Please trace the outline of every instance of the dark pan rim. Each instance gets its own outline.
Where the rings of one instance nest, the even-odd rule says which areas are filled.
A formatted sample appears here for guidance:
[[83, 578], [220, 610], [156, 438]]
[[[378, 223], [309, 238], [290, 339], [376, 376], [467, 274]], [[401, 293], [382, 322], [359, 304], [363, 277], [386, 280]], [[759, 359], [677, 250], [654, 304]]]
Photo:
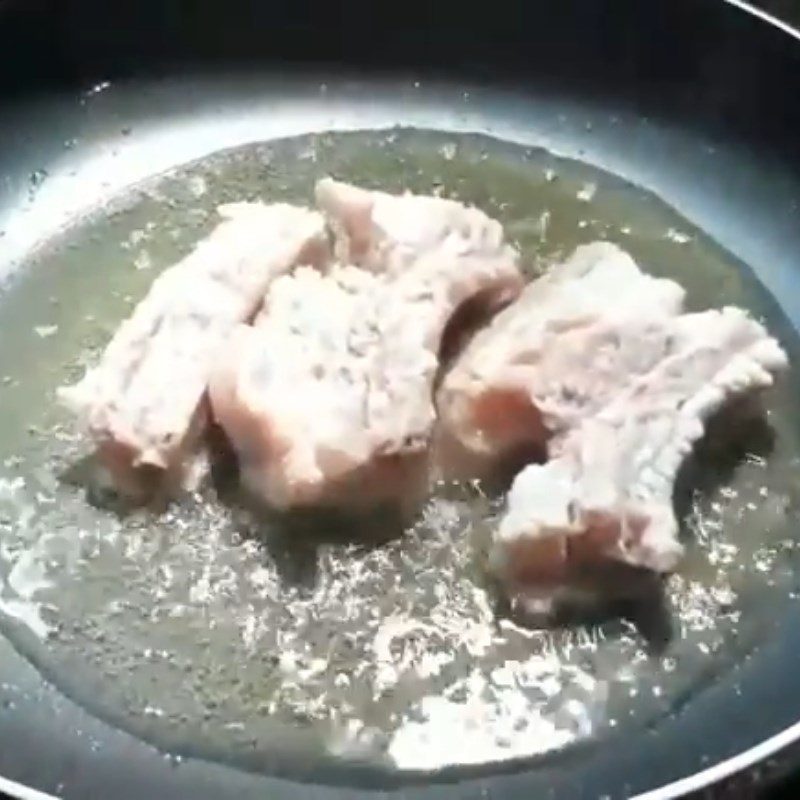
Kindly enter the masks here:
[[20, 800], [60, 800], [56, 796], [47, 794], [11, 780], [0, 776], [0, 792], [10, 797]]
[[[733, 776], [742, 773], [800, 740], [800, 721], [755, 746], [713, 766], [665, 786], [634, 796], [630, 800], [671, 800], [682, 797], [712, 786]], [[56, 795], [48, 794], [0, 776], [0, 792], [18, 800], [61, 800]], [[725, 0], [734, 3], [738, 5], [738, 0]]]
[[[789, 747], [800, 740], [800, 720], [755, 746], [703, 770], [656, 789], [651, 790], [635, 796], [632, 800], [670, 800], [691, 794], [742, 773]], [[729, 4], [780, 30], [800, 42], [800, 29], [755, 6], [744, 0], [724, 0]]]
[[[789, 747], [800, 740], [800, 720], [755, 746], [703, 770], [675, 781], [665, 786], [636, 795], [630, 800], [670, 800], [688, 795], [719, 783], [736, 775], [744, 772]], [[724, 0], [728, 4], [736, 7], [745, 12], [778, 29], [800, 42], [800, 30], [773, 15], [742, 0]]]
[[[751, 748], [701, 771], [659, 788], [647, 791], [631, 798], [631, 800], [669, 800], [686, 796], [719, 783], [738, 774], [742, 773], [780, 752], [800, 740], [800, 722], [797, 722], [766, 740]], [[725, 0], [740, 5], [739, 0]]]

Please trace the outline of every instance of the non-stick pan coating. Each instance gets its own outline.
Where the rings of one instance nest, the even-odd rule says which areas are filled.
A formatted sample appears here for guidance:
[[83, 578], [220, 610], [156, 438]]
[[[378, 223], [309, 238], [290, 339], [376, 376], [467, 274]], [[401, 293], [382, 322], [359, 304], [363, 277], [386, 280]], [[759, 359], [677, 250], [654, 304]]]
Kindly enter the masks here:
[[[12, 264], [81, 209], [131, 182], [220, 148], [317, 129], [402, 125], [487, 132], [498, 138], [549, 148], [603, 167], [655, 192], [758, 273], [794, 327], [800, 326], [800, 165], [795, 144], [800, 134], [800, 44], [787, 33], [722, 2], [606, 3], [577, 1], [557, 4], [495, 4], [492, 8], [445, 4], [377, 8], [356, 2], [340, 8], [298, 3], [253, 7], [248, 3], [163, 4], [37, 3], [0, 6], [0, 81], [8, 93], [0, 112], [0, 269]], [[718, 678], [676, 713], [641, 735], [626, 735], [495, 776], [392, 789], [406, 797], [625, 797], [658, 788], [736, 756], [786, 729], [800, 718], [800, 626], [795, 615], [777, 616], [756, 656]], [[319, 786], [333, 776], [312, 773], [302, 776], [307, 783], [247, 774], [209, 762], [171, 758], [90, 716], [59, 694], [3, 641], [0, 662], [0, 774], [58, 795], [140, 797], [149, 791], [164, 797], [353, 797], [353, 787]], [[300, 68], [313, 68], [313, 77], [289, 74]]]

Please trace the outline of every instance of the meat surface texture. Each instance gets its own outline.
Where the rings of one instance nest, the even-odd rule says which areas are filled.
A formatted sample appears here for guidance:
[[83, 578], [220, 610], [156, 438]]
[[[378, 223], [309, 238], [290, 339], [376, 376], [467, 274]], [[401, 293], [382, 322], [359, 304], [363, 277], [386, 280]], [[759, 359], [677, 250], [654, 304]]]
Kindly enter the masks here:
[[[618, 329], [607, 326], [607, 320], [661, 318], [680, 313], [684, 297], [683, 289], [672, 281], [654, 278], [642, 273], [627, 253], [609, 243], [600, 242], [578, 248], [570, 259], [528, 285], [517, 300], [494, 318], [491, 324], [476, 335], [443, 380], [436, 399], [444, 436], [462, 445], [465, 457], [475, 453], [491, 467], [499, 456], [523, 446], [545, 446], [550, 437], [602, 406], [617, 389], [628, 362], [633, 369], [642, 355], [637, 341], [618, 341]], [[605, 364], [605, 353], [614, 353], [615, 363]]]
[[161, 273], [129, 319], [120, 326], [97, 364], [76, 385], [60, 390], [61, 399], [83, 419], [98, 446], [98, 454], [118, 490], [134, 498], [146, 490], [145, 475], [180, 473], [185, 456], [207, 420], [204, 397], [212, 369], [235, 327], [253, 317], [271, 281], [299, 263], [320, 264], [326, 260], [328, 248], [323, 218], [318, 213], [284, 204], [236, 203], [219, 207], [222, 223], [181, 262]]
[[494, 537], [491, 560], [495, 570], [513, 586], [547, 591], [567, 580], [572, 569], [610, 560], [662, 572], [673, 569], [682, 552], [672, 500], [678, 469], [704, 431], [705, 422], [731, 398], [768, 386], [788, 362], [778, 343], [742, 310], [734, 308], [681, 315], [683, 293], [675, 283], [644, 276], [630, 259], [610, 244], [581, 247], [573, 259], [528, 287], [519, 300], [496, 317], [492, 325], [476, 336], [444, 381], [437, 399], [444, 427], [466, 450], [490, 459], [525, 441], [540, 444], [548, 461], [525, 467], [515, 480], [507, 499], [507, 508]]
[[[479, 209], [466, 206], [454, 200], [410, 194], [396, 195], [372, 191], [326, 178], [318, 182], [315, 193], [318, 206], [323, 211], [335, 235], [334, 255], [340, 263], [353, 265], [389, 277], [399, 277], [412, 266], [418, 269], [421, 261], [436, 260], [443, 275], [453, 272], [462, 263], [466, 279], [471, 273], [479, 282], [482, 269], [491, 261], [507, 263], [516, 256], [505, 242], [502, 226]], [[468, 291], [469, 287], [454, 283], [454, 291]], [[519, 279], [516, 274], [514, 286]]]
[[394, 197], [325, 179], [318, 184], [317, 197], [336, 235], [335, 253], [343, 261], [325, 276], [302, 268], [272, 284], [254, 326], [237, 328], [233, 359], [227, 355], [214, 374], [210, 391], [215, 417], [227, 433], [239, 457], [244, 482], [253, 493], [275, 507], [370, 505], [407, 496], [410, 485], [427, 480], [426, 462], [435, 415], [432, 398], [443, 334], [456, 310], [479, 296], [489, 304], [514, 297], [522, 287], [515, 251], [504, 243], [501, 226], [483, 213], [448, 200], [410, 195]]
[[[638, 343], [642, 357], [636, 369], [619, 359], [619, 390], [602, 408], [580, 422], [569, 432], [551, 442], [551, 461], [526, 467], [515, 479], [495, 540], [495, 565], [515, 583], [562, 582], [571, 567], [611, 559], [660, 572], [673, 570], [682, 553], [673, 506], [674, 485], [679, 468], [705, 430], [705, 422], [730, 399], [772, 385], [774, 373], [786, 367], [786, 357], [778, 343], [740, 309], [728, 308], [649, 322], [626, 322], [619, 324], [619, 340]], [[604, 355], [593, 349], [598, 361]]]

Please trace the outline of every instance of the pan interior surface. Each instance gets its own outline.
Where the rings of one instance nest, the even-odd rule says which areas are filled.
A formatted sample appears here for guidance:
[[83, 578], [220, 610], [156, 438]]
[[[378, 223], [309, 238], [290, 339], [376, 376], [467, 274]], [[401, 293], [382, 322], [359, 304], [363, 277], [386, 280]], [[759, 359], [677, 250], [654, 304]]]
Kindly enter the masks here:
[[738, 259], [655, 195], [589, 163], [484, 135], [401, 128], [389, 130], [308, 134], [226, 149], [142, 182], [71, 224], [36, 250], [10, 279], [0, 302], [3, 411], [0, 426], [0, 605], [5, 635], [63, 692], [96, 715], [166, 751], [214, 759], [256, 770], [290, 775], [310, 768], [408, 772], [467, 767], [490, 772], [497, 761], [540, 755], [623, 731], [654, 727], [767, 644], [775, 621], [795, 609], [798, 580], [797, 532], [800, 471], [795, 372], [766, 396], [764, 416], [727, 419], [712, 427], [691, 465], [678, 501], [688, 553], [677, 574], [622, 615], [552, 630], [528, 630], [495, 613], [493, 593], [481, 578], [480, 553], [499, 503], [476, 486], [441, 486], [401, 537], [381, 518], [375, 527], [382, 542], [362, 543], [328, 520], [257, 520], [209, 484], [156, 517], [150, 512], [120, 514], [91, 506], [80, 486], [79, 464], [88, 447], [54, 399], [55, 387], [79, 377], [160, 270], [174, 262], [213, 227], [218, 204], [243, 198], [311, 203], [313, 181], [326, 174], [388, 191], [434, 192], [477, 205], [502, 222], [533, 277], [581, 243], [603, 238], [619, 243], [649, 272], [677, 279], [688, 291], [691, 309], [737, 304], [753, 311], [796, 359], [798, 339], [778, 306]]

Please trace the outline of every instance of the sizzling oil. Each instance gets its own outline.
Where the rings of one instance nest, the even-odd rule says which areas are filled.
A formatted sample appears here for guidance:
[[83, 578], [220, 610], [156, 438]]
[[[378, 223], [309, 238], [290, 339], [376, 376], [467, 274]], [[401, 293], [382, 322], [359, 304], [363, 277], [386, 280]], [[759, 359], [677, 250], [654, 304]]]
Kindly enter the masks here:
[[620, 243], [650, 273], [673, 277], [687, 289], [692, 309], [734, 304], [752, 309], [793, 352], [783, 320], [744, 268], [654, 196], [583, 164], [480, 137], [397, 130], [302, 137], [226, 151], [155, 179], [62, 234], [13, 281], [0, 299], [0, 606], [5, 632], [59, 687], [97, 713], [169, 750], [204, 754], [263, 768], [311, 756], [363, 759], [422, 769], [542, 753], [617, 727], [643, 724], [671, 710], [766, 639], [768, 627], [794, 599], [800, 458], [792, 379], [768, 394], [766, 419], [739, 428], [712, 436], [700, 452], [685, 510], [688, 554], [679, 572], [653, 600], [631, 618], [553, 630], [528, 631], [495, 614], [494, 599], [483, 583], [474, 544], [497, 510], [478, 487], [443, 487], [402, 537], [377, 548], [339, 542], [322, 531], [312, 540], [222, 504], [208, 486], [155, 517], [150, 511], [121, 516], [89, 506], [82, 491], [64, 478], [88, 446], [53, 400], [56, 386], [77, 379], [159, 272], [184, 254], [215, 225], [215, 206], [237, 198], [310, 202], [314, 180], [327, 173], [377, 188], [437, 193], [476, 204], [503, 222], [533, 276], [581, 243], [601, 238]]

